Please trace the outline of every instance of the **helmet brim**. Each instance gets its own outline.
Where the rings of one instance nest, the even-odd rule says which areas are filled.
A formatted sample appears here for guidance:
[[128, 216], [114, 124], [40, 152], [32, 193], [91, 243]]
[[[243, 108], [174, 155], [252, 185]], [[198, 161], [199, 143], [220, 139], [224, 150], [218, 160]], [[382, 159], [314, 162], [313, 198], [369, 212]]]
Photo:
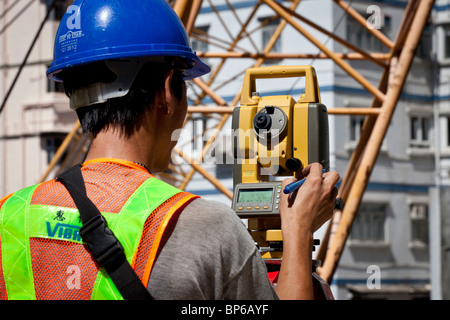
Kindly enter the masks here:
[[49, 79], [60, 82], [64, 80], [59, 76], [64, 70], [91, 63], [101, 61], [132, 58], [134, 59], [142, 57], [146, 59], [154, 57], [172, 57], [184, 58], [187, 66], [184, 72], [184, 79], [187, 80], [202, 76], [210, 72], [210, 67], [199, 59], [197, 55], [188, 47], [173, 45], [138, 45], [127, 48], [119, 47], [111, 47], [94, 50], [90, 52], [82, 52], [66, 58], [55, 60], [46, 73]]

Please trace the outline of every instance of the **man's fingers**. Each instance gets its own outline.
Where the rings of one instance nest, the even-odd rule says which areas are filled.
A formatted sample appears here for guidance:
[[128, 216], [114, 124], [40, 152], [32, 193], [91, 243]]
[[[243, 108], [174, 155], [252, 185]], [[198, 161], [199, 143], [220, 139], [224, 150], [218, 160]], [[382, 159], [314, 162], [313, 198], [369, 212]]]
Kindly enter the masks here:
[[304, 176], [313, 175], [322, 175], [322, 172], [323, 168], [321, 164], [316, 162], [310, 164], [302, 170], [302, 172]]
[[340, 178], [340, 175], [335, 171], [330, 171], [323, 174], [324, 180], [324, 182], [330, 185], [336, 185]]
[[334, 201], [336, 198], [338, 194], [338, 190], [335, 186], [332, 190], [331, 194], [330, 195], [330, 200]]
[[[334, 191], [336, 185], [340, 178], [340, 175], [335, 171], [331, 171], [323, 173], [323, 166], [319, 163], [312, 163], [303, 169], [302, 172], [306, 178], [306, 182], [310, 181], [313, 185], [325, 187], [325, 191], [331, 196], [338, 191]], [[289, 184], [298, 180], [294, 178], [290, 177], [282, 180], [282, 191]]]
[[[289, 184], [298, 180], [292, 177], [288, 177], [290, 178], [286, 178], [282, 181], [281, 186], [281, 187], [283, 191], [285, 187]], [[281, 193], [284, 194], [284, 192]]]

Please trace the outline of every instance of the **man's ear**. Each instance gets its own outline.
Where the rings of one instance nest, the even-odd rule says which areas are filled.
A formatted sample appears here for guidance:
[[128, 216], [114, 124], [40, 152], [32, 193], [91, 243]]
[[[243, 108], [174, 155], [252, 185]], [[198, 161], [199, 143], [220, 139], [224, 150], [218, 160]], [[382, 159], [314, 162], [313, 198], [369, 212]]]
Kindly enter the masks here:
[[172, 68], [167, 74], [164, 80], [164, 95], [165, 101], [164, 99], [166, 110], [166, 114], [172, 114], [174, 113], [174, 109], [175, 103], [174, 105], [173, 101], [175, 98], [173, 95], [171, 85], [172, 80], [174, 72]]

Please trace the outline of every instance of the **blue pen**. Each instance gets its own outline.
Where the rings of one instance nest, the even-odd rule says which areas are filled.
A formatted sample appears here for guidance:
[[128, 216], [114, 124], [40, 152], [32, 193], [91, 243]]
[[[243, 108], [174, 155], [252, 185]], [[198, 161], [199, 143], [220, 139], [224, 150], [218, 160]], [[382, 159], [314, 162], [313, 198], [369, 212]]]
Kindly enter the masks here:
[[285, 194], [289, 194], [293, 192], [299, 188], [306, 180], [306, 178], [303, 178], [303, 179], [293, 182], [289, 184], [285, 187], [283, 191]]
[[[289, 194], [293, 192], [302, 186], [303, 184], [306, 180], [306, 178], [303, 178], [303, 179], [293, 182], [287, 185], [283, 191], [285, 194]], [[327, 172], [325, 171], [327, 170], [323, 169], [323, 173]]]

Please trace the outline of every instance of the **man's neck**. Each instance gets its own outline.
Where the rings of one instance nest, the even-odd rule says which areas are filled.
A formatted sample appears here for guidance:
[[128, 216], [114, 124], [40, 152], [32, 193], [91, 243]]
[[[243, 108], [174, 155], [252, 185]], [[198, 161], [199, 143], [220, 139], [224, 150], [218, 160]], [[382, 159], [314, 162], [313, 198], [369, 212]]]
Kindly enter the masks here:
[[100, 132], [93, 141], [85, 161], [87, 161], [99, 158], [114, 158], [126, 160], [143, 164], [149, 168], [153, 167], [150, 159], [153, 159], [152, 154], [152, 145], [151, 140], [149, 137], [142, 134], [136, 133], [129, 137], [126, 137], [116, 130], [110, 130]]

